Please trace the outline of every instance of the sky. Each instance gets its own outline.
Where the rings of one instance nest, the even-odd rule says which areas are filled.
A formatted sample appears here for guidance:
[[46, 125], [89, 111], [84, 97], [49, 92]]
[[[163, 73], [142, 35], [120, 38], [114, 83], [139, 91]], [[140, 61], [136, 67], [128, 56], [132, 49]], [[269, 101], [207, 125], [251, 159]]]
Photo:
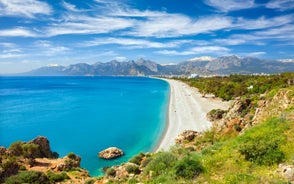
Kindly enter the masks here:
[[235, 55], [242, 57], [255, 57], [269, 59], [294, 59], [294, 0], [0, 0], [0, 74], [25, 72], [43, 66], [55, 64], [62, 65], [68, 65], [76, 63], [86, 63], [107, 62], [112, 60], [125, 61], [143, 58], [163, 64], [176, 63], [197, 57], [206, 56], [217, 57]]

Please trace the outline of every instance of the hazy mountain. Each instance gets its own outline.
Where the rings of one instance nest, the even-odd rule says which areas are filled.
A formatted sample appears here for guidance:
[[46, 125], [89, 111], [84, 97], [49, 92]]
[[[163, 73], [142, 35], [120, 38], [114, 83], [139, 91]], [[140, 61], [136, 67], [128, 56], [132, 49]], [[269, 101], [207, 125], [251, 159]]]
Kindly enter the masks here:
[[98, 62], [92, 65], [82, 63], [65, 66], [52, 65], [40, 68], [23, 74], [24, 75], [51, 75], [55, 76], [66, 75], [83, 75], [81, 76], [90, 75], [96, 76], [115, 75], [180, 75], [184, 74], [187, 75], [195, 73], [202, 75], [221, 74], [244, 73], [242, 74], [259, 73], [277, 73], [294, 71], [294, 62], [289, 62], [273, 60], [262, 59], [250, 57], [243, 58], [236, 56], [229, 56], [216, 58], [206, 57], [194, 58], [180, 63], [176, 65], [161, 65], [149, 60], [140, 59], [136, 61], [120, 62], [115, 60], [104, 63]]

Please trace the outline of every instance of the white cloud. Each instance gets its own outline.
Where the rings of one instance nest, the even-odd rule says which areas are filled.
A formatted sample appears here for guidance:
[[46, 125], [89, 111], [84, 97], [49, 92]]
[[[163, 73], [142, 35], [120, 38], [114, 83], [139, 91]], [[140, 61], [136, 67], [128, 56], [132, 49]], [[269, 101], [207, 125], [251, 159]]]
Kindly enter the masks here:
[[246, 9], [251, 8], [255, 6], [254, 1], [255, 0], [205, 0], [205, 2], [206, 4], [215, 8], [223, 12], [225, 12], [237, 10]]
[[104, 45], [113, 44], [114, 44], [126, 46], [129, 46], [133, 48], [171, 48], [180, 46], [180, 45], [192, 42], [192, 40], [182, 40], [172, 41], [164, 43], [162, 42], [158, 42], [150, 41], [142, 39], [124, 38], [114, 38], [110, 37], [112, 38], [98, 38], [94, 40], [90, 41], [87, 41], [79, 45], [85, 47]]
[[24, 16], [28, 18], [34, 18], [36, 14], [42, 14], [47, 15], [51, 14], [52, 11], [50, 6], [46, 3], [42, 1], [34, 0], [0, 0], [0, 16]]
[[254, 52], [250, 53], [243, 53], [243, 55], [254, 57], [256, 57], [261, 56], [267, 54], [266, 52]]
[[34, 47], [34, 48], [38, 49], [38, 52], [36, 52], [40, 55], [52, 56], [54, 55], [63, 53], [72, 49], [62, 46], [56, 46], [49, 41], [45, 40], [39, 40], [35, 42]]
[[73, 11], [76, 12], [74, 11], [79, 11], [76, 7], [75, 5], [68, 3], [65, 1], [62, 2], [63, 7], [67, 9], [68, 10]]
[[114, 58], [116, 61], [121, 61], [119, 62], [127, 61], [127, 58], [123, 56], [118, 56]]
[[69, 3], [65, 1], [63, 1], [62, 4], [65, 9], [69, 11], [76, 12], [82, 12], [87, 10], [82, 10], [77, 8], [74, 4]]
[[226, 39], [217, 39], [213, 40], [213, 42], [224, 45], [240, 45], [245, 43], [247, 42], [243, 39], [237, 39], [230, 38]]
[[131, 27], [133, 24], [131, 20], [119, 18], [111, 17], [102, 17], [100, 16], [94, 17], [83, 15], [76, 15], [72, 14], [67, 16], [63, 18], [63, 22], [59, 23], [52, 24], [51, 26], [47, 27], [45, 31], [47, 36], [53, 36], [69, 34], [97, 34], [106, 33]]
[[135, 36], [150, 37], [156, 37], [160, 38], [171, 37], [177, 37], [187, 35], [196, 35], [202, 33], [207, 33], [223, 29], [232, 27], [232, 22], [231, 18], [222, 16], [202, 17], [198, 18], [197, 20], [193, 20], [189, 17], [184, 15], [178, 14], [165, 14], [161, 16], [147, 17], [147, 20], [143, 21], [137, 21], [132, 31], [126, 32], [126, 34]]
[[294, 8], [294, 0], [272, 0], [266, 4], [266, 7], [272, 9], [278, 9], [282, 11], [292, 9]]
[[188, 50], [182, 51], [170, 50], [166, 50], [156, 51], [156, 53], [164, 55], [189, 55], [206, 54], [217, 54], [224, 55], [226, 54], [231, 50], [225, 47], [215, 46], [206, 46], [204, 47], [195, 47]]
[[0, 46], [6, 48], [13, 48], [17, 47], [17, 45], [13, 43], [7, 42], [0, 42]]
[[251, 20], [240, 18], [237, 21], [235, 25], [236, 28], [241, 27], [239, 28], [245, 29], [249, 29], [247, 30], [254, 29], [262, 29], [267, 28], [276, 27], [288, 24], [294, 21], [294, 15], [292, 14], [289, 15], [279, 16], [271, 18], [269, 18], [261, 17], [257, 19]]
[[34, 32], [32, 32], [32, 31], [25, 28], [20, 27], [16, 28], [3, 30], [0, 30], [0, 37], [38, 37], [38, 35]]

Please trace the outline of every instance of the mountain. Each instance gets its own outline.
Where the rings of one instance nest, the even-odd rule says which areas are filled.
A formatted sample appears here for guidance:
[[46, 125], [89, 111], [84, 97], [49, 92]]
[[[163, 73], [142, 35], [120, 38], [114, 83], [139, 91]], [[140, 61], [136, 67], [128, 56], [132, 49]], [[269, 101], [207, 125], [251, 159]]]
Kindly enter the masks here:
[[50, 65], [22, 74], [22, 75], [57, 76], [67, 75], [72, 76], [74, 75], [79, 76], [101, 76], [118, 75], [131, 76], [154, 75], [188, 75], [196, 73], [200, 75], [227, 74], [241, 73], [241, 74], [264, 73], [271, 73], [294, 72], [294, 62], [289, 62], [248, 57], [242, 58], [234, 55], [232, 56], [228, 56], [216, 58], [212, 58], [207, 56], [188, 60], [175, 65], [161, 65], [149, 60], [140, 59], [136, 61], [121, 62], [114, 60], [106, 63], [98, 62], [92, 65], [84, 63], [73, 64], [68, 66]]
[[236, 56], [225, 56], [227, 57], [223, 57], [217, 58], [209, 62], [208, 63], [205, 67], [207, 69], [216, 73], [221, 74], [227, 74], [240, 73], [244, 74], [259, 73], [267, 73], [271, 74], [272, 73], [293, 72], [294, 70], [294, 63], [287, 63], [275, 60], [261, 59], [260, 58], [248, 57], [243, 58]]

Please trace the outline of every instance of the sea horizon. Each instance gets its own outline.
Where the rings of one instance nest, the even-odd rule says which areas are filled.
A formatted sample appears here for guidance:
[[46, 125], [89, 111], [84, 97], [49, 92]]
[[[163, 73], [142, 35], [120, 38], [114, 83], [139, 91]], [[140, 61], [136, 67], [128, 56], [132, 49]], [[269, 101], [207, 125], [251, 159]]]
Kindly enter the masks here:
[[[169, 85], [166, 81], [146, 77], [124, 76], [57, 76], [53, 77], [49, 76], [36, 77], [30, 76], [0, 76], [1, 84], [1, 103], [0, 107], [1, 111], [1, 124], [0, 145], [7, 147], [12, 143], [16, 141], [28, 141], [38, 136], [44, 136], [49, 139], [52, 151], [56, 151], [62, 157], [71, 152], [73, 152], [82, 157], [81, 167], [87, 168], [92, 176], [100, 176], [102, 167], [117, 165], [128, 160], [135, 155], [141, 152], [151, 152], [158, 144], [162, 137], [166, 126], [169, 94]], [[98, 157], [98, 152], [106, 148], [113, 146], [121, 148], [126, 153], [123, 157], [113, 160], [103, 160]]]

